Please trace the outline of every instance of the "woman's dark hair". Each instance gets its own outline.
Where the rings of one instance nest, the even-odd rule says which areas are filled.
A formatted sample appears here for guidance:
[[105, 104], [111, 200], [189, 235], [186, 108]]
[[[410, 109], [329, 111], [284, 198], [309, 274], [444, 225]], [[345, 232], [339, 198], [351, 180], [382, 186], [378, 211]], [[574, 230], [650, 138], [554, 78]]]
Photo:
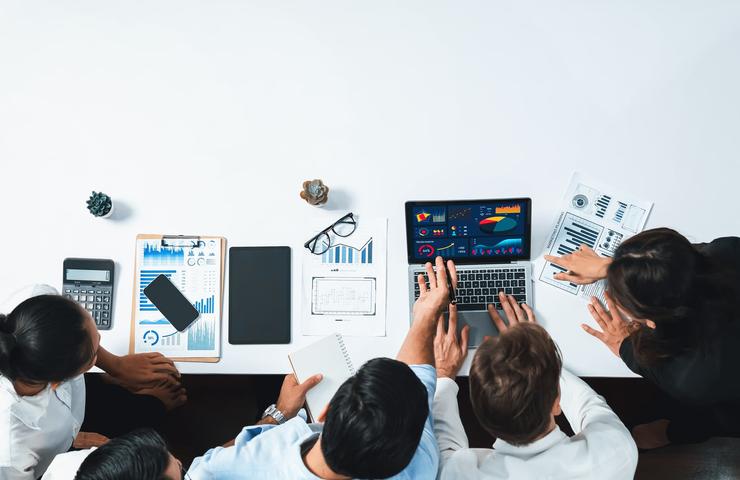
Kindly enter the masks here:
[[79, 467], [74, 480], [159, 480], [165, 478], [164, 474], [169, 464], [169, 452], [166, 444], [160, 435], [152, 429], [140, 429], [111, 440], [88, 455]]
[[417, 449], [429, 412], [427, 389], [409, 366], [399, 361], [386, 358], [377, 358], [367, 362], [355, 375], [344, 382], [330, 401], [321, 439], [321, 449], [328, 466], [336, 473], [362, 479], [387, 478], [400, 473], [410, 462]]
[[0, 315], [0, 374], [12, 381], [18, 379], [33, 383], [61, 382], [76, 376], [91, 360], [94, 354], [92, 341], [89, 331], [85, 326], [87, 316], [81, 307], [71, 300], [55, 295], [40, 295], [28, 299], [21, 303], [8, 315]]
[[716, 322], [731, 320], [739, 304], [738, 279], [735, 273], [724, 266], [717, 264], [699, 250], [685, 237], [672, 229], [656, 228], [639, 233], [622, 243], [616, 251], [607, 273], [608, 288], [615, 301], [630, 314], [639, 319], [652, 320], [656, 326], [655, 330], [644, 326], [631, 335], [631, 339], [638, 362], [648, 365], [673, 357], [693, 348], [701, 337], [700, 333], [716, 326]]

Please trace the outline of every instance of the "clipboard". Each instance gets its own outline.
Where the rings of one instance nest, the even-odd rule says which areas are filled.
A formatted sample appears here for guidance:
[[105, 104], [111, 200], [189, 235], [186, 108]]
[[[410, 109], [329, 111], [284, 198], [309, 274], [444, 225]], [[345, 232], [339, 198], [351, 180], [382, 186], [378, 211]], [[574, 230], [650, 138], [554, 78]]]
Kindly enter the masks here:
[[[216, 259], [218, 267], [218, 301], [213, 302], [214, 304], [208, 306], [216, 316], [215, 321], [215, 327], [222, 333], [223, 321], [223, 298], [225, 279], [226, 238], [217, 236], [164, 235], [158, 234], [138, 234], [136, 238], [134, 264], [130, 335], [129, 354], [136, 353], [137, 316], [139, 312], [137, 301], [137, 296], [141, 295], [141, 270], [143, 266], [139, 264], [139, 241], [156, 240], [161, 247], [172, 248], [178, 248], [190, 252], [205, 248], [207, 242], [215, 241], [220, 243], [220, 258]], [[167, 356], [173, 360], [184, 362], [194, 362], [215, 363], [220, 361], [221, 349], [219, 344], [219, 356], [190, 357]], [[220, 333], [216, 338], [222, 344]], [[150, 351], [159, 351], [155, 349]]]

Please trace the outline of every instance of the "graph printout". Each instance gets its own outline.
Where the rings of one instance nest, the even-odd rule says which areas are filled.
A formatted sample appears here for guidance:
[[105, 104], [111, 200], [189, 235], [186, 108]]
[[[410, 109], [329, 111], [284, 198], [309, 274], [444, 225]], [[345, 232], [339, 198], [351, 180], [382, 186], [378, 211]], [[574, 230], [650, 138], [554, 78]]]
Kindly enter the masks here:
[[[562, 209], [556, 221], [542, 255], [564, 256], [574, 252], [582, 245], [587, 245], [596, 251], [599, 255], [611, 257], [622, 242], [633, 235], [643, 230], [653, 206], [652, 202], [640, 200], [631, 195], [618, 190], [583, 178], [575, 172], [563, 200]], [[586, 299], [594, 295], [603, 301], [606, 284], [604, 280], [588, 285], [580, 285], [553, 279], [554, 274], [566, 271], [566, 269], [546, 261], [540, 256], [536, 267], [540, 272], [538, 280], [573, 295]]]
[[365, 218], [356, 216], [357, 228], [349, 237], [340, 237], [330, 232], [331, 244], [328, 250], [319, 255], [314, 254], [305, 248], [303, 253], [302, 320], [301, 330], [303, 335], [327, 335], [335, 332], [347, 336], [386, 336], [386, 274], [387, 218]]
[[[136, 251], [138, 269], [135, 273], [134, 336], [134, 348], [136, 353], [157, 351], [174, 358], [186, 358], [199, 357], [218, 358], [220, 354], [221, 320], [222, 243], [220, 239], [205, 239], [200, 241], [163, 245], [161, 239], [138, 239]], [[199, 312], [199, 317], [184, 332], [178, 332], [149, 300], [143, 290], [159, 275], [165, 275], [177, 287]]]

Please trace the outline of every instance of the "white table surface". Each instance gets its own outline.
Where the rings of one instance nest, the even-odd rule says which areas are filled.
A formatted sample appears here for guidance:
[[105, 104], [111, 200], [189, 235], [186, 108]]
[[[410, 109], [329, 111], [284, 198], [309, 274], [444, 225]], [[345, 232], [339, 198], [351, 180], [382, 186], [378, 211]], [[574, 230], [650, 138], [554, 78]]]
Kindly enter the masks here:
[[[225, 235], [230, 246], [289, 245], [293, 248], [293, 344], [277, 346], [231, 346], [224, 338], [222, 359], [218, 364], [179, 363], [185, 373], [283, 373], [289, 370], [286, 354], [314, 338], [299, 336], [302, 245], [315, 222], [329, 223], [347, 211], [389, 218], [387, 337], [346, 339], [354, 362], [395, 354], [408, 327], [403, 201], [410, 199], [497, 198], [527, 195], [533, 197], [533, 250], [540, 253], [572, 171], [577, 170], [628, 189], [657, 203], [647, 226], [671, 225], [699, 242], [740, 232], [737, 195], [740, 110], [740, 5], [733, 2], [445, 2], [435, 1], [311, 2], [179, 1], [112, 2], [5, 1], [0, 9], [0, 227], [3, 254], [0, 297], [27, 283], [43, 282], [59, 287], [64, 257], [102, 257], [117, 261], [114, 328], [103, 334], [103, 346], [119, 354], [128, 349], [135, 234], [144, 233]], [[630, 374], [619, 360], [577, 326], [589, 318], [582, 303], [548, 286], [536, 286], [535, 307], [541, 322], [561, 346], [567, 367], [579, 375], [622, 376]], [[297, 198], [302, 180], [320, 177], [332, 188], [331, 205], [319, 210]], [[117, 203], [118, 219], [101, 221], [85, 212], [85, 199], [93, 189], [109, 193]]]

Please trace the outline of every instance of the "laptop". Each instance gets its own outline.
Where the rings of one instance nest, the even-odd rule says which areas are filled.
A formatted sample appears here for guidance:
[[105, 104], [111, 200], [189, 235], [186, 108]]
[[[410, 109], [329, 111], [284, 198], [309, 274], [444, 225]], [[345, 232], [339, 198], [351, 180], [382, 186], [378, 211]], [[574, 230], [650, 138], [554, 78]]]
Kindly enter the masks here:
[[511, 199], [436, 201], [410, 201], [405, 203], [405, 215], [407, 239], [409, 298], [410, 310], [419, 295], [417, 279], [419, 273], [425, 273], [424, 264], [438, 256], [455, 261], [458, 275], [457, 291], [458, 329], [470, 325], [469, 347], [477, 347], [485, 337], [499, 334], [487, 311], [487, 304], [493, 304], [497, 310], [501, 310], [498, 293], [502, 291], [513, 296], [518, 303], [525, 302], [532, 307], [531, 261], [531, 198], [516, 198]]

